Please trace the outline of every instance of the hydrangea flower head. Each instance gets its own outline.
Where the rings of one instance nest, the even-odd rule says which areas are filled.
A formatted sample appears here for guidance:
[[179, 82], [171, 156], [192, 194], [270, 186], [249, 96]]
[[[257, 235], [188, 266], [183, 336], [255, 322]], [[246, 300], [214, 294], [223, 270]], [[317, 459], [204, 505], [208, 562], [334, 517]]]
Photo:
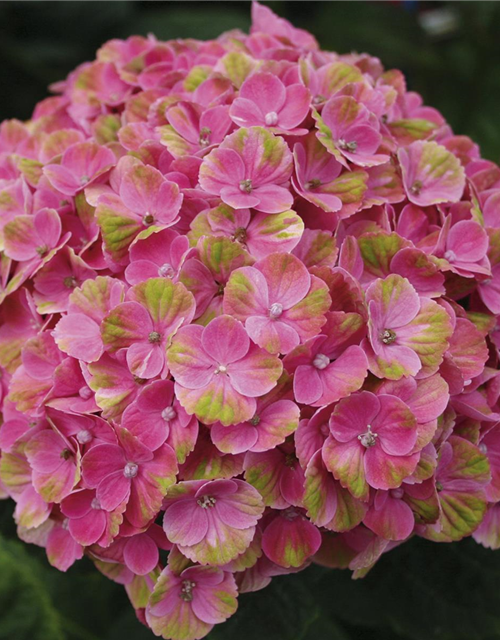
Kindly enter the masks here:
[[383, 554], [415, 535], [437, 542], [454, 542], [470, 535], [487, 548], [500, 548], [500, 167], [481, 158], [479, 147], [467, 137], [455, 134], [442, 115], [408, 87], [400, 70], [385, 71], [381, 61], [366, 54], [322, 52], [315, 38], [253, 1], [251, 33], [234, 30], [210, 42], [135, 36], [103, 44], [94, 61], [82, 64], [52, 89], [58, 94], [37, 104], [29, 121], [9, 120], [0, 124], [0, 496], [11, 500], [20, 538], [45, 547], [49, 564], [64, 572], [85, 555], [101, 573], [123, 585], [139, 619], [164, 640], [199, 640], [236, 612], [238, 594], [265, 588], [274, 576], [301, 571], [311, 563], [347, 567], [363, 577]]

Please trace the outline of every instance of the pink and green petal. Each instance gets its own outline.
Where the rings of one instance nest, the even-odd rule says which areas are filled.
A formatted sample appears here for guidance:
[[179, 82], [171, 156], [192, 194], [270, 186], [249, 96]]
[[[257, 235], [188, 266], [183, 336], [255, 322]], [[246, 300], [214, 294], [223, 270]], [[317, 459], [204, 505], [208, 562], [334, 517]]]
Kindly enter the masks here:
[[436, 142], [420, 141], [415, 141], [407, 147], [399, 149], [398, 156], [401, 167], [404, 187], [409, 200], [413, 203], [420, 206], [428, 206], [445, 202], [459, 202], [465, 186], [465, 172], [459, 160], [443, 146]]
[[344, 488], [348, 489], [352, 496], [364, 502], [368, 500], [369, 494], [369, 486], [365, 477], [364, 456], [364, 448], [358, 440], [344, 443], [340, 443], [331, 436], [329, 436], [324, 445], [322, 451], [323, 460], [327, 468], [340, 483]]
[[268, 525], [264, 531], [262, 542], [264, 552], [268, 558], [280, 566], [286, 568], [302, 566], [319, 548], [321, 544], [321, 535], [318, 529], [301, 514], [292, 509], [283, 511]]

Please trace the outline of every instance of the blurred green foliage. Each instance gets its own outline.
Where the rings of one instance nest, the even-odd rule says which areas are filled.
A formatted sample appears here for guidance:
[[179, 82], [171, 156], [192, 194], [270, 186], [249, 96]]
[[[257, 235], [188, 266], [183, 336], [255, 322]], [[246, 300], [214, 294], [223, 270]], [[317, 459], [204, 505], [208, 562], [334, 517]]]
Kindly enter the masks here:
[[[454, 545], [438, 545], [416, 539], [387, 554], [363, 581], [352, 581], [348, 572], [311, 567], [303, 573], [276, 579], [265, 591], [241, 596], [239, 614], [210, 634], [210, 640], [437, 640], [498, 640], [500, 636], [500, 555], [484, 549], [469, 540]], [[500, 162], [500, 37], [500, 2], [442, 2], [455, 13], [457, 28], [445, 38], [433, 39], [421, 28], [414, 3], [349, 2], [284, 2], [267, 3], [278, 13], [314, 33], [323, 48], [341, 52], [366, 51], [381, 58], [387, 68], [400, 67], [407, 75], [409, 87], [423, 94], [425, 102], [441, 110], [456, 132], [468, 134], [481, 144], [483, 155]], [[96, 49], [107, 39], [152, 32], [162, 39], [181, 37], [212, 38], [231, 28], [249, 28], [250, 2], [0, 2], [0, 118], [29, 118], [35, 103], [47, 95], [47, 85], [62, 78], [80, 62], [93, 58]], [[17, 542], [12, 517], [12, 502], [0, 502], [0, 640], [150, 640], [153, 635], [136, 620], [123, 588], [102, 577], [86, 559], [63, 574], [49, 567], [43, 550]], [[440, 3], [424, 3], [424, 9], [435, 8]]]
[[[315, 34], [323, 48], [340, 52], [365, 51], [380, 57], [387, 68], [396, 67], [406, 72], [409, 88], [420, 92], [427, 103], [441, 110], [456, 132], [469, 135], [480, 143], [484, 156], [500, 162], [500, 74], [498, 70], [500, 63], [500, 3], [483, 1], [445, 2], [297, 2], [284, 1], [266, 3], [278, 13]], [[80, 62], [93, 58], [96, 50], [107, 39], [151, 32], [163, 39], [182, 37], [216, 38], [222, 31], [237, 28], [248, 29], [250, 21], [250, 2], [143, 2], [118, 0], [107, 2], [0, 2], [0, 119], [11, 117], [28, 118], [35, 103], [47, 95], [47, 85], [63, 77]], [[440, 38], [432, 37], [421, 27], [421, 15], [443, 8], [454, 17], [456, 27]]]
[[[365, 579], [353, 581], [348, 571], [329, 570], [313, 566], [301, 573], [277, 578], [264, 591], [240, 596], [239, 611], [227, 623], [215, 627], [207, 640], [498, 640], [500, 636], [500, 554], [484, 549], [469, 539], [455, 544], [438, 544], [415, 538], [385, 555]], [[48, 566], [43, 550], [17, 541], [11, 521], [11, 504], [0, 502], [0, 529], [5, 533], [0, 538], [0, 640], [151, 640], [154, 636], [136, 620], [123, 588], [99, 574], [86, 558], [64, 574]]]

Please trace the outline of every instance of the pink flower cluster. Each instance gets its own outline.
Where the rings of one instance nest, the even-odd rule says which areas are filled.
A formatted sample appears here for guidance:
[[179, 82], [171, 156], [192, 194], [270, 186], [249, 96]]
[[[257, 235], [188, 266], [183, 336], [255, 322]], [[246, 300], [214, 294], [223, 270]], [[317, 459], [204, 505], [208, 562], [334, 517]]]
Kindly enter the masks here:
[[124, 585], [140, 619], [165, 640], [198, 640], [236, 611], [238, 594], [261, 589], [276, 575], [299, 571], [312, 562], [365, 574], [382, 554], [414, 535], [445, 543], [471, 535], [486, 547], [500, 547], [500, 167], [482, 158], [471, 139], [453, 133], [442, 116], [407, 89], [403, 75], [365, 54], [338, 55], [320, 50], [314, 38], [255, 2], [250, 36], [235, 30], [209, 42], [134, 37], [110, 41], [54, 88], [56, 95], [37, 104], [30, 122], [6, 121], [0, 125], [0, 364], [1, 368], [0, 493], [16, 502], [14, 515], [21, 539], [45, 547], [50, 563], [64, 572], [85, 553], [107, 577]]

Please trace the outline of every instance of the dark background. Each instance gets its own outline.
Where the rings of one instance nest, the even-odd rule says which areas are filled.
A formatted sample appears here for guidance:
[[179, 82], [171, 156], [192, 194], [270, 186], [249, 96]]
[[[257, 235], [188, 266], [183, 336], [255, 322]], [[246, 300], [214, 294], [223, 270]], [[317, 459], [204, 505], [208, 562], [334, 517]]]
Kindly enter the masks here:
[[[300, 574], [275, 579], [270, 587], [260, 593], [241, 595], [239, 612], [226, 624], [216, 627], [208, 640], [500, 640], [500, 554], [483, 549], [471, 540], [449, 545], [414, 539], [386, 555], [365, 579], [352, 582], [349, 573], [312, 567]], [[409, 88], [420, 92], [427, 103], [441, 110], [456, 132], [469, 135], [479, 143], [484, 157], [500, 162], [500, 2], [290, 2], [267, 2], [274, 11], [315, 34], [323, 48], [345, 53], [355, 50], [379, 56], [387, 68], [398, 67], [406, 74]], [[93, 58], [96, 49], [107, 39], [151, 32], [162, 39], [182, 37], [213, 38], [225, 30], [249, 27], [250, 2], [33, 2], [0, 2], [0, 118], [28, 119], [36, 102], [47, 95], [47, 85], [62, 78], [80, 62]], [[11, 515], [14, 506], [8, 501], [0, 503], [0, 640], [151, 640], [154, 636], [137, 622], [122, 588], [101, 576], [86, 559], [78, 563], [65, 575], [48, 566], [43, 550], [17, 542]]]

